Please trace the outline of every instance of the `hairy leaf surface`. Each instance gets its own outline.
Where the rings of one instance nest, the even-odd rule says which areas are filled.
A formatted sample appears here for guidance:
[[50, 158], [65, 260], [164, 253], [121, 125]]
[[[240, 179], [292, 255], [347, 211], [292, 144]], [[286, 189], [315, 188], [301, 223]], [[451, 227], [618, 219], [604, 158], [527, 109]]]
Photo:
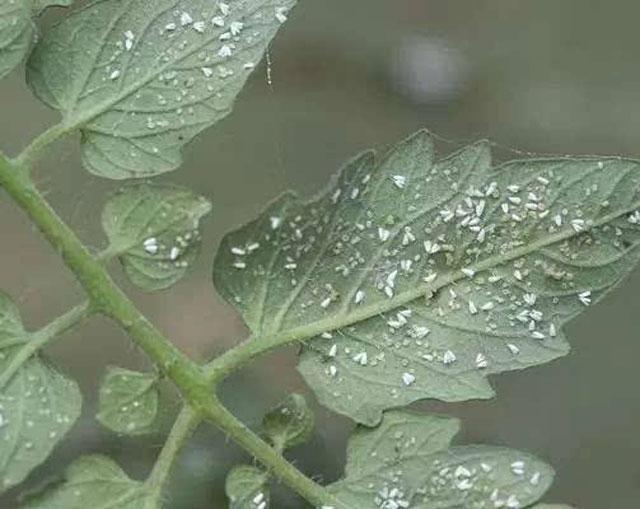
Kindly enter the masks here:
[[32, 18], [41, 11], [50, 6], [69, 6], [73, 0], [1, 0], [0, 5], [0, 80], [21, 63], [27, 53], [36, 35], [36, 28]]
[[71, 464], [67, 470], [64, 483], [46, 491], [28, 502], [24, 508], [28, 509], [157, 509], [151, 502], [152, 498], [142, 483], [131, 480], [114, 461], [104, 456], [92, 455], [82, 457]]
[[262, 427], [264, 434], [268, 437], [272, 444], [282, 450], [290, 448], [305, 442], [310, 438], [314, 428], [314, 416], [304, 397], [298, 394], [291, 394], [289, 397], [266, 414], [263, 420]]
[[23, 347], [31, 338], [24, 329], [18, 311], [8, 297], [0, 292], [0, 492], [23, 481], [32, 470], [46, 460], [54, 448], [63, 438], [80, 415], [82, 397], [76, 383], [60, 373], [40, 355], [25, 356]]
[[349, 507], [364, 509], [409, 507], [413, 509], [492, 508], [496, 507], [515, 508], [527, 507], [541, 498], [553, 481], [554, 473], [550, 467], [530, 455], [500, 447], [478, 446], [450, 446], [451, 440], [460, 429], [457, 419], [431, 415], [422, 415], [406, 412], [388, 412], [384, 417], [380, 426], [374, 429], [359, 427], [349, 441], [345, 478], [328, 487]]
[[174, 170], [181, 164], [181, 148], [202, 130], [225, 117], [231, 110], [234, 100], [296, 0], [234, 0], [227, 3], [207, 0], [98, 0], [70, 15], [43, 37], [33, 52], [28, 64], [28, 81], [39, 98], [62, 113], [65, 127], [82, 129], [82, 152], [85, 166], [92, 173], [112, 179], [139, 178]]
[[258, 219], [225, 237], [213, 266], [216, 289], [241, 312], [256, 341], [277, 343], [312, 338], [303, 351], [299, 369], [323, 404], [362, 423], [377, 425], [383, 410], [426, 398], [454, 401], [493, 396], [487, 375], [546, 363], [570, 351], [561, 327], [617, 284], [638, 261], [640, 234], [640, 168], [638, 162], [619, 158], [564, 158], [518, 160], [492, 167], [489, 143], [476, 143], [440, 160], [435, 157], [432, 138], [424, 131], [405, 140], [379, 160], [367, 152], [347, 164], [326, 194], [305, 204], [288, 193], [272, 204]]
[[110, 367], [101, 385], [99, 396], [99, 412], [96, 417], [103, 425], [115, 432], [131, 435], [143, 434], [149, 432], [156, 418], [158, 407], [157, 377], [153, 374], [139, 372], [117, 367]]
[[167, 288], [182, 278], [196, 258], [200, 250], [201, 238], [198, 228], [200, 220], [211, 211], [211, 205], [208, 200], [180, 187], [165, 184], [137, 183], [123, 188], [108, 201], [102, 214], [102, 223], [110, 243], [108, 251], [118, 255], [125, 271], [133, 283], [142, 288], [151, 291]]
[[268, 506], [270, 494], [268, 483], [268, 474], [256, 467], [245, 465], [240, 465], [233, 468], [227, 476], [225, 490], [230, 502], [230, 509], [264, 509]]

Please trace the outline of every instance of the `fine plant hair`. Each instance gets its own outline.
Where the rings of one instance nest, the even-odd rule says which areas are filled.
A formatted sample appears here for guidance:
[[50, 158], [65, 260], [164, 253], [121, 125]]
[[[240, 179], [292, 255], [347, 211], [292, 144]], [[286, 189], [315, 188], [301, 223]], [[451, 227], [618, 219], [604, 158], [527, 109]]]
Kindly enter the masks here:
[[[43, 349], [81, 323], [100, 314], [119, 325], [156, 368], [145, 372], [109, 366], [97, 394], [99, 425], [119, 435], [141, 436], [153, 429], [162, 400], [157, 386], [167, 378], [180, 393], [182, 408], [146, 479], [132, 480], [113, 459], [99, 455], [80, 456], [67, 468], [60, 481], [22, 498], [26, 508], [171, 508], [167, 482], [182, 447], [201, 423], [217, 427], [256, 461], [235, 467], [227, 474], [226, 493], [233, 509], [266, 509], [270, 504], [270, 484], [278, 480], [317, 509], [560, 508], [569, 506], [539, 503], [554, 480], [553, 468], [529, 453], [485, 445], [451, 445], [461, 425], [455, 418], [406, 410], [411, 403], [429, 398], [449, 402], [495, 397], [487, 376], [546, 363], [569, 353], [563, 325], [598, 301], [633, 269], [640, 253], [640, 167], [637, 161], [614, 157], [529, 158], [493, 165], [489, 143], [480, 140], [445, 157], [436, 155], [431, 133], [419, 131], [380, 156], [368, 150], [347, 161], [325, 190], [307, 202], [288, 192], [274, 199], [255, 220], [225, 235], [213, 261], [213, 285], [246, 323], [250, 337], [206, 364], [191, 359], [142, 314], [109, 273], [118, 261], [131, 284], [149, 292], [169, 289], [185, 275], [205, 244], [199, 228], [211, 211], [210, 199], [179, 186], [151, 179], [181, 167], [181, 149], [200, 132], [224, 118], [279, 29], [293, 16], [295, 0], [99, 0], [77, 7], [69, 0], [0, 0], [0, 78], [26, 61], [26, 82], [37, 98], [60, 113], [60, 121], [35, 138], [16, 156], [0, 155], [0, 187], [40, 231], [83, 288], [87, 299], [39, 330], [26, 330], [15, 302], [0, 293], [0, 490], [15, 488], [50, 455], [78, 419], [82, 402], [78, 384], [46, 359]], [[217, 395], [221, 382], [259, 358], [287, 345], [300, 345], [298, 370], [322, 405], [354, 421], [344, 473], [337, 482], [321, 486], [315, 472], [302, 473], [289, 450], [310, 440], [315, 418], [303, 395], [289, 394], [251, 430], [224, 407]], [[116, 191], [105, 198], [101, 216], [106, 243], [100, 250], [87, 247], [53, 209], [33, 180], [32, 169], [53, 142], [74, 135], [80, 139], [83, 166], [95, 177], [120, 181]], [[36, 26], [40, 12], [51, 6], [63, 7], [60, 21], [40, 34]]]

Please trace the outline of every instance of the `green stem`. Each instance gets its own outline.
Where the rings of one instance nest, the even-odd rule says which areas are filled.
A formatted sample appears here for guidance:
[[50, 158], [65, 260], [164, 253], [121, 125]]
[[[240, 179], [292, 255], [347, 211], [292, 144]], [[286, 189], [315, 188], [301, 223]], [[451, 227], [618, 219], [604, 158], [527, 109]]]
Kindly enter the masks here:
[[[94, 309], [113, 319], [127, 331], [132, 339], [175, 384], [193, 411], [204, 416], [233, 438], [277, 477], [282, 480], [313, 504], [329, 506], [339, 509], [348, 509], [325, 489], [305, 476], [245, 426], [221, 405], [213, 394], [213, 388], [202, 368], [177, 349], [136, 307], [114, 282], [103, 265], [84, 245], [75, 234], [59, 217], [31, 181], [25, 168], [12, 163], [0, 153], [0, 184], [30, 218], [51, 244], [61, 255], [65, 263], [74, 274], [87, 293]], [[26, 156], [19, 157], [17, 161], [30, 161], [37, 150], [30, 149]]]
[[15, 160], [15, 165], [16, 167], [28, 169], [38, 158], [44, 149], [52, 143], [62, 137], [70, 131], [62, 124], [57, 124], [48, 129], [33, 140]]
[[351, 509], [332, 495], [324, 488], [302, 474], [276, 450], [270, 446], [226, 409], [222, 404], [216, 401], [215, 407], [204, 408], [204, 415], [208, 417], [231, 438], [249, 452], [260, 462], [267, 467], [269, 473], [280, 480], [316, 506], [320, 506], [335, 509]]
[[47, 340], [53, 339], [72, 328], [78, 324], [93, 313], [93, 309], [89, 301], [87, 301], [76, 306], [67, 312], [52, 321], [39, 330], [32, 334], [36, 342], [46, 343]]
[[0, 184], [5, 190], [27, 214], [47, 239], [61, 255], [65, 263], [74, 274], [87, 293], [95, 309], [121, 324], [137, 344], [180, 388], [187, 395], [193, 392], [208, 391], [208, 386], [201, 383], [201, 368], [181, 352], [137, 310], [135, 306], [114, 282], [101, 263], [87, 249], [68, 226], [64, 223], [33, 184], [24, 169], [15, 166], [3, 157], [0, 161]]
[[253, 360], [282, 345], [282, 340], [280, 336], [272, 338], [263, 338], [258, 342], [252, 336], [232, 348], [226, 351], [205, 365], [204, 370], [209, 382], [215, 385], [219, 383], [230, 375], [246, 365]]
[[202, 420], [201, 416], [192, 410], [189, 406], [185, 406], [179, 414], [160, 453], [151, 473], [146, 482], [151, 492], [151, 503], [150, 507], [161, 507], [164, 490], [172, 468], [179, 453], [183, 446], [193, 433]]
[[36, 332], [29, 335], [30, 338], [22, 347], [11, 359], [10, 363], [0, 376], [0, 388], [4, 387], [25, 362], [51, 341], [86, 318], [92, 312], [90, 304], [86, 302], [75, 307], [68, 312], [54, 320], [43, 328]]

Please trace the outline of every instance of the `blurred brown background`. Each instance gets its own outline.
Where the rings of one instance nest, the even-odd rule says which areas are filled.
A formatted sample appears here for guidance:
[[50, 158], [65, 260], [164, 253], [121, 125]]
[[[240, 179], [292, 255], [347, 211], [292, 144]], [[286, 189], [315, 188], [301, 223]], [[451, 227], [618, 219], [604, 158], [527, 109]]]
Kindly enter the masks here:
[[[476, 137], [488, 137], [497, 143], [497, 158], [509, 157], [514, 149], [529, 152], [640, 155], [640, 53], [637, 34], [640, 3], [632, 0], [589, 1], [579, 0], [303, 0], [271, 49], [273, 85], [268, 87], [264, 65], [253, 76], [230, 118], [205, 133], [186, 149], [184, 167], [164, 179], [183, 183], [213, 198], [214, 214], [206, 223], [204, 251], [196, 269], [172, 291], [144, 296], [118, 277], [140, 305], [189, 355], [204, 359], [229, 347], [246, 334], [235, 312], [216, 295], [209, 278], [215, 248], [226, 230], [253, 217], [270, 198], [289, 187], [308, 195], [321, 187], [345, 159], [368, 147], [384, 148], [424, 125], [448, 141], [440, 147], [445, 153]], [[503, 444], [537, 453], [555, 466], [559, 475], [548, 500], [571, 502], [581, 509], [636, 508], [640, 499], [640, 400], [637, 391], [640, 334], [637, 317], [640, 276], [638, 271], [603, 303], [568, 327], [575, 353], [550, 365], [493, 378], [500, 399], [490, 402], [447, 405], [424, 403], [415, 407], [454, 414], [464, 419], [464, 441]], [[169, 389], [158, 434], [143, 441], [117, 438], [99, 428], [93, 419], [97, 383], [107, 363], [144, 368], [144, 358], [113, 325], [97, 318], [49, 349], [58, 364], [81, 382], [86, 400], [85, 415], [48, 464], [31, 477], [34, 486], [83, 452], [106, 452], [115, 456], [132, 476], [143, 476], [151, 464], [178, 404]], [[18, 301], [29, 326], [40, 326], [83, 298], [58, 258], [0, 190], [0, 287]], [[55, 206], [89, 244], [100, 247], [99, 204], [115, 184], [92, 177], [80, 167], [76, 139], [56, 145], [38, 169], [37, 179]], [[179, 509], [224, 508], [223, 479], [229, 465], [247, 458], [217, 431], [204, 427], [182, 455], [169, 507]], [[227, 384], [223, 393], [231, 408], [250, 425], [258, 423], [262, 412], [290, 390], [307, 391], [294, 369], [294, 350], [269, 357]], [[0, 84], [0, 148], [11, 155], [56, 119], [54, 114], [39, 104], [23, 85], [20, 70]], [[341, 471], [350, 423], [318, 407], [318, 430], [312, 442], [294, 451], [297, 465], [315, 478], [331, 482]], [[307, 506], [279, 487], [272, 507], [289, 509]], [[15, 508], [16, 492], [0, 500], [0, 507]]]

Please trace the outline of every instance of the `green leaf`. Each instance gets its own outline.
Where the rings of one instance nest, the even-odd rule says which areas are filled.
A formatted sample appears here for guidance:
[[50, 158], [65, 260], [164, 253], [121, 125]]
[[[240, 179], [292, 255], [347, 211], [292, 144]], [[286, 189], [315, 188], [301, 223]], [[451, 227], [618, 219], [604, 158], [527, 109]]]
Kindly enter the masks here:
[[[314, 425], [314, 417], [303, 396], [296, 394], [292, 394], [266, 414], [262, 423], [262, 432], [280, 453], [285, 450], [307, 441], [312, 433]], [[269, 487], [269, 474], [256, 467], [245, 465], [240, 465], [233, 468], [227, 476], [226, 487], [226, 493], [231, 502], [230, 509], [266, 509], [269, 503], [270, 494]]]
[[25, 509], [130, 509], [156, 509], [152, 502], [153, 498], [142, 483], [131, 480], [113, 460], [104, 456], [92, 455], [81, 457], [70, 465], [65, 476], [65, 482], [54, 488], [48, 490], [30, 500], [25, 506]]
[[571, 506], [563, 504], [538, 504], [532, 507], [532, 509], [573, 509]]
[[136, 183], [128, 186], [113, 195], [106, 205], [102, 217], [102, 223], [110, 243], [108, 252], [118, 255], [125, 271], [133, 283], [142, 288], [151, 291], [167, 288], [182, 278], [196, 258], [200, 250], [201, 238], [198, 228], [200, 220], [211, 211], [211, 205], [208, 200], [185, 189], [167, 184]]
[[540, 499], [553, 481], [554, 473], [551, 468], [530, 455], [501, 447], [473, 446], [450, 447], [451, 438], [459, 431], [459, 422], [452, 418], [395, 411], [385, 414], [380, 426], [374, 429], [359, 427], [349, 441], [345, 478], [328, 487], [345, 505], [362, 509], [410, 507], [414, 509], [432, 509], [486, 507], [526, 507]]
[[266, 414], [263, 420], [262, 427], [264, 434], [268, 437], [272, 444], [282, 450], [288, 449], [305, 442], [309, 439], [313, 432], [314, 426], [314, 417], [312, 412], [303, 396], [294, 393]]
[[80, 415], [82, 398], [77, 384], [59, 372], [39, 355], [25, 356], [23, 347], [32, 337], [24, 330], [18, 311], [8, 297], [0, 292], [0, 492], [22, 482], [32, 470], [45, 461], [54, 448], [71, 428]]
[[31, 17], [32, 13], [31, 9], [30, 2], [26, 0], [13, 0], [15, 1], [4, 0], [0, 5], [0, 79], [4, 77], [10, 72], [22, 61], [30, 46], [34, 36], [34, 26]]
[[74, 0], [31, 0], [31, 4], [33, 9], [36, 13], [40, 13], [45, 9], [49, 7], [67, 7], [72, 5]]
[[69, 6], [73, 0], [1, 0], [0, 5], [0, 80], [22, 62], [36, 36], [36, 28], [32, 17], [49, 6]]
[[268, 506], [270, 495], [268, 484], [268, 474], [256, 467], [245, 465], [240, 465], [233, 468], [227, 476], [225, 490], [230, 502], [230, 509], [264, 509]]
[[39, 98], [62, 113], [64, 126], [69, 129], [82, 129], [82, 148], [84, 164], [93, 174], [114, 179], [147, 177], [176, 169], [181, 163], [181, 148], [204, 129], [220, 120], [230, 112], [236, 97], [296, 0], [236, 0], [226, 3], [209, 0], [98, 0], [70, 15], [45, 35], [36, 47], [28, 63], [28, 81]]
[[115, 432], [130, 435], [136, 435], [148, 433], [151, 429], [157, 415], [158, 405], [157, 377], [152, 374], [133, 371], [117, 367], [110, 367], [101, 385], [99, 397], [99, 412], [96, 417], [104, 426]]
[[570, 351], [561, 326], [597, 301], [627, 275], [638, 260], [640, 237], [640, 168], [638, 162], [619, 158], [564, 158], [519, 160], [492, 167], [489, 143], [479, 142], [437, 161], [430, 134], [420, 131], [377, 160], [372, 153], [364, 153], [347, 164], [325, 195], [304, 204], [287, 193], [269, 207], [257, 220], [225, 237], [214, 263], [214, 282], [221, 294], [241, 312], [256, 341], [274, 345], [314, 338], [304, 350], [299, 369], [324, 405], [371, 426], [379, 422], [383, 410], [426, 398], [455, 401], [494, 396], [486, 376], [548, 362]]

